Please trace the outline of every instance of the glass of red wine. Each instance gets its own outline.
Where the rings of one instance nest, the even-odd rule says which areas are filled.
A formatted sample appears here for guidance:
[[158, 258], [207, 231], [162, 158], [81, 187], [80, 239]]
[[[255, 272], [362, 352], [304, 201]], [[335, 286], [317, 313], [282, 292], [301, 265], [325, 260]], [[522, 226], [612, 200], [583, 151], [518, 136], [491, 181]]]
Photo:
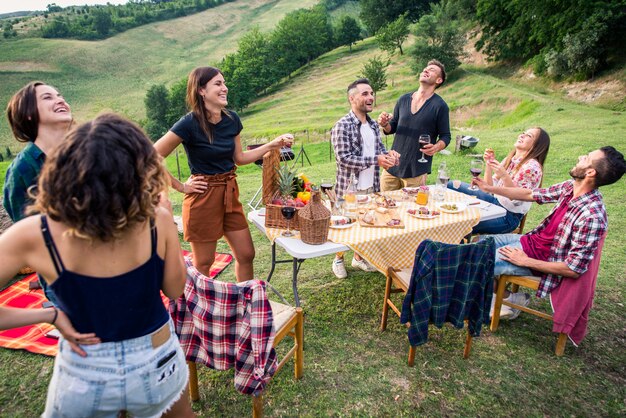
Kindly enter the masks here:
[[[471, 175], [475, 178], [478, 178], [483, 171], [483, 167], [484, 163], [481, 159], [473, 159], [470, 164], [470, 171]], [[469, 188], [472, 190], [479, 190], [479, 188], [475, 185], [473, 185]]]
[[[418, 141], [421, 149], [424, 145], [429, 144], [431, 140], [430, 135], [425, 134], [421, 134], [423, 135], [420, 135]], [[428, 161], [425, 157], [423, 151], [420, 159], [418, 159], [418, 162], [423, 163], [427, 163]]]
[[290, 225], [291, 219], [295, 216], [296, 212], [296, 208], [294, 206], [290, 206], [284, 205], [281, 209], [282, 216], [287, 220], [287, 230], [282, 233], [281, 235], [287, 237], [291, 237], [295, 235], [290, 229]]

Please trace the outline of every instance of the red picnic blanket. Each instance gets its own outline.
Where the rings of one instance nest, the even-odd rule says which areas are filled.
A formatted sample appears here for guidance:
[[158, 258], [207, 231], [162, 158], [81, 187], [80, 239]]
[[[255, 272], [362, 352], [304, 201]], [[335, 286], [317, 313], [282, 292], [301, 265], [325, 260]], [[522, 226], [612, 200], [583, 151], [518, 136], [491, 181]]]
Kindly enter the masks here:
[[[40, 354], [55, 356], [57, 352], [57, 338], [46, 337], [47, 333], [55, 329], [53, 325], [43, 323], [0, 331], [0, 347], [12, 349], [21, 349]], [[22, 308], [40, 308], [46, 299], [41, 289], [29, 290], [29, 282], [38, 280], [36, 274], [31, 274], [0, 292], [0, 306]], [[215, 278], [232, 260], [232, 255], [228, 254], [216, 253], [215, 261], [211, 269], [210, 276]], [[167, 309], [170, 300], [162, 294], [163, 301]]]

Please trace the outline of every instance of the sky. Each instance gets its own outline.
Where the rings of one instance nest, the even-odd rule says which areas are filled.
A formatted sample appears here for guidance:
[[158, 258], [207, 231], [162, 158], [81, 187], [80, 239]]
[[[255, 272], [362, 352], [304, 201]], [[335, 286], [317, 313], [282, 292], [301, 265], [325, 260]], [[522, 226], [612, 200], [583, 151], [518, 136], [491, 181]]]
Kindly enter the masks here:
[[45, 10], [48, 4], [55, 3], [59, 6], [64, 7], [75, 5], [91, 5], [111, 3], [112, 4], [122, 4], [127, 2], [129, 0], [0, 0], [0, 14], [3, 13], [19, 11], [26, 11]]

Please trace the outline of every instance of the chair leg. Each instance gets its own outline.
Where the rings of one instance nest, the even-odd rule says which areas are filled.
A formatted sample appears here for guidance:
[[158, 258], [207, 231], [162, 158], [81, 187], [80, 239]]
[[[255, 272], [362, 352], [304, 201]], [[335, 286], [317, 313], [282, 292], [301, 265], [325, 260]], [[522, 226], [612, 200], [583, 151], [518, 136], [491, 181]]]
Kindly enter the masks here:
[[191, 401], [198, 401], [199, 399], [198, 380], [196, 363], [191, 361], [187, 361], [189, 372], [189, 390]]
[[297, 345], [297, 348], [294, 355], [294, 373], [296, 379], [300, 379], [303, 374], [303, 349], [304, 345], [303, 322], [303, 309], [299, 306], [296, 310], [297, 321], [295, 327], [295, 334], [294, 338]]
[[256, 396], [251, 397], [253, 398], [253, 412], [252, 414], [253, 418], [262, 418], [263, 416], [263, 396], [264, 395], [260, 394]]
[[392, 281], [391, 275], [390, 277], [391, 272], [388, 271], [386, 281], [386, 287], [384, 300], [383, 305], [382, 318], [381, 320], [380, 331], [385, 331], [386, 329], [388, 318], [388, 312], [389, 308], [388, 301], [390, 297]]
[[466, 340], [464, 349], [463, 358], [465, 359], [469, 358], [470, 355], [473, 338], [468, 329]]
[[413, 368], [415, 359], [416, 351], [416, 347], [410, 345], [409, 351], [408, 362], [408, 366]]
[[563, 356], [568, 337], [566, 333], [560, 333], [558, 337], [555, 352], [556, 356]]
[[496, 296], [496, 300], [494, 306], [494, 312], [492, 316], [491, 326], [490, 328], [492, 332], [496, 331], [499, 325], [500, 315], [500, 311], [502, 306], [502, 302], [506, 286], [506, 282], [501, 276], [498, 281]]

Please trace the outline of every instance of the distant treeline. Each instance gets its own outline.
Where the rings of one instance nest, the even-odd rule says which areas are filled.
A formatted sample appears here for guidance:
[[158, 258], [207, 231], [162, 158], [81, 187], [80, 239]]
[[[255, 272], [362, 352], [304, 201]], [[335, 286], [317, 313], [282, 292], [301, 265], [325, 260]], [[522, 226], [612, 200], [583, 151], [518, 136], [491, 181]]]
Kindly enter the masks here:
[[86, 40], [102, 39], [144, 24], [172, 19], [200, 12], [234, 0], [132, 0], [122, 5], [88, 6], [75, 6], [62, 8], [53, 3], [48, 5], [47, 13], [43, 16], [47, 18], [49, 13], [57, 14], [50, 20], [41, 26], [41, 35], [45, 38], [70, 38]]

